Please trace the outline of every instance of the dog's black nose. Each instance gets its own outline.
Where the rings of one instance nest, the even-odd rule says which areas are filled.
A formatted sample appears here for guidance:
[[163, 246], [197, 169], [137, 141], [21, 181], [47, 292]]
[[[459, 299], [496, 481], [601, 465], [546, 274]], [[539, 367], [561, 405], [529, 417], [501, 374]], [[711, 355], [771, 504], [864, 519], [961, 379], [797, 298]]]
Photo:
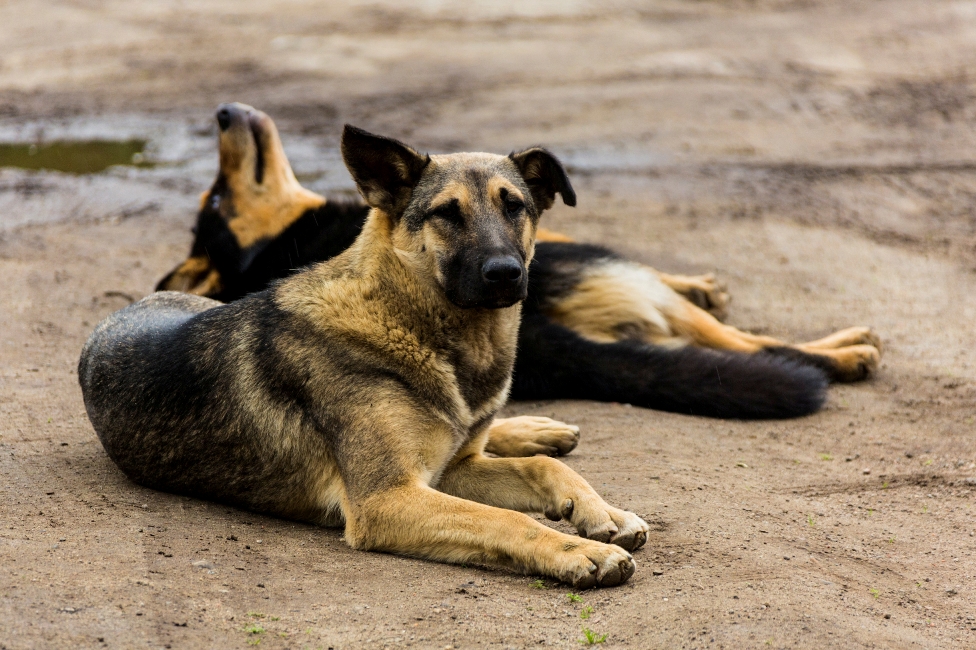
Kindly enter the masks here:
[[487, 260], [482, 267], [482, 276], [486, 283], [493, 284], [517, 284], [521, 279], [523, 271], [521, 263], [514, 257], [510, 255], [493, 257]]
[[231, 108], [223, 106], [218, 109], [216, 114], [216, 118], [221, 131], [226, 131], [230, 126], [232, 117]]

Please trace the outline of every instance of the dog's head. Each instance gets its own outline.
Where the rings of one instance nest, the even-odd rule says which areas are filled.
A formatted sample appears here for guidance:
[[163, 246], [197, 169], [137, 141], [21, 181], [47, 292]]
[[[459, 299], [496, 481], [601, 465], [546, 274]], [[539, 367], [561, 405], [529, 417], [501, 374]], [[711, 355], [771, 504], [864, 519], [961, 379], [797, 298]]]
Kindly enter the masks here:
[[405, 144], [346, 125], [342, 139], [342, 156], [367, 204], [388, 216], [393, 244], [402, 260], [423, 270], [437, 281], [451, 303], [463, 308], [504, 308], [523, 300], [527, 294], [527, 269], [533, 253], [537, 227], [541, 213], [552, 206], [558, 192], [566, 205], [575, 205], [576, 197], [561, 163], [549, 152], [539, 146], [505, 156], [483, 153], [462, 153], [446, 155], [423, 155]]
[[263, 244], [271, 240], [307, 211], [325, 204], [324, 198], [299, 186], [285, 154], [274, 122], [264, 113], [244, 104], [234, 103], [219, 105], [216, 115], [219, 131], [220, 167], [216, 181], [202, 196], [189, 258], [160, 281], [155, 289], [180, 291], [207, 296], [217, 296], [223, 288], [219, 266], [239, 267], [246, 264]]

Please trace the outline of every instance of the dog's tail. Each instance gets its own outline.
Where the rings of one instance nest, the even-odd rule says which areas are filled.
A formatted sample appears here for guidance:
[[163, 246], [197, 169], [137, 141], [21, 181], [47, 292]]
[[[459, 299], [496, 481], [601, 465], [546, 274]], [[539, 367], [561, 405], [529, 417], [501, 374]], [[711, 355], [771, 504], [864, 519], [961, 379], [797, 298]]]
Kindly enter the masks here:
[[628, 341], [605, 344], [591, 341], [535, 312], [523, 315], [512, 393], [513, 399], [582, 399], [619, 402], [647, 408], [709, 417], [739, 419], [771, 419], [803, 416], [817, 411], [824, 403], [827, 379], [822, 370], [769, 354], [747, 354], [715, 351], [691, 346], [672, 348]]

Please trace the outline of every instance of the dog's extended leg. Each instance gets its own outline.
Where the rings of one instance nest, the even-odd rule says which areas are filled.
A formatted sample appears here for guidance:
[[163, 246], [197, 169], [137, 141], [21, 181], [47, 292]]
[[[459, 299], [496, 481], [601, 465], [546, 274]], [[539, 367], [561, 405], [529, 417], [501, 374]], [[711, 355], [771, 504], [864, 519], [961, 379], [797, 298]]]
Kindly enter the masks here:
[[674, 275], [655, 270], [657, 275], [663, 283], [695, 305], [707, 311], [720, 321], [725, 319], [731, 299], [723, 283], [719, 282], [712, 273], [696, 276]]
[[[875, 370], [880, 361], [880, 349], [869, 342], [878, 338], [867, 328], [850, 328], [814, 342], [806, 344], [791, 345], [771, 337], [750, 334], [721, 323], [710, 314], [687, 302], [681, 311], [669, 319], [669, 323], [676, 333], [688, 337], [695, 343], [704, 347], [750, 353], [763, 351], [792, 358], [821, 367], [836, 381], [855, 381], [865, 378]], [[858, 341], [857, 343], [844, 345], [845, 341]], [[832, 344], [840, 344], [842, 347], [828, 347]]]
[[869, 327], [850, 327], [817, 340], [795, 346], [804, 349], [833, 349], [864, 344], [874, 346], [880, 353], [882, 349], [882, 341]]
[[353, 548], [392, 552], [454, 563], [479, 563], [504, 566], [527, 573], [544, 575], [570, 583], [579, 588], [598, 586], [614, 586], [627, 580], [636, 568], [632, 555], [618, 546], [571, 536], [548, 528], [524, 514], [477, 503], [439, 492], [416, 480], [380, 491], [344, 508], [346, 515], [345, 539]]
[[524, 457], [542, 454], [549, 456], [562, 456], [573, 450], [580, 440], [579, 427], [545, 417], [519, 416], [511, 418], [495, 419], [488, 431], [488, 439], [485, 450], [496, 455], [506, 457]]
[[462, 451], [452, 465], [445, 471], [438, 488], [452, 495], [493, 506], [524, 512], [541, 512], [554, 521], [565, 519], [574, 525], [582, 536], [591, 539], [616, 544], [629, 550], [637, 549], [645, 543], [649, 529], [646, 523], [635, 514], [608, 505], [585, 480], [560, 461], [544, 457], [522, 458], [489, 458], [477, 452], [466, 454]]

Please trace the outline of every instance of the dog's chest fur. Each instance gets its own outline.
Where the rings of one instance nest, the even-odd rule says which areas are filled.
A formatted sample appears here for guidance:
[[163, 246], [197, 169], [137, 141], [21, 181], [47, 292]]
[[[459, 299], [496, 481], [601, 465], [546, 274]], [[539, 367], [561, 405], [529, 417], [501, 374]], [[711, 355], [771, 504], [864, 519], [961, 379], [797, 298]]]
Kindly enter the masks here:
[[325, 338], [337, 342], [355, 358], [354, 366], [380, 382], [391, 380], [403, 386], [405, 395], [423, 404], [423, 409], [451, 427], [454, 451], [488, 422], [506, 400], [515, 358], [520, 306], [493, 310], [461, 309], [451, 305], [437, 288], [418, 279], [399, 263], [396, 255], [380, 246], [355, 246], [340, 257], [277, 288], [275, 299], [279, 306], [296, 315]]

